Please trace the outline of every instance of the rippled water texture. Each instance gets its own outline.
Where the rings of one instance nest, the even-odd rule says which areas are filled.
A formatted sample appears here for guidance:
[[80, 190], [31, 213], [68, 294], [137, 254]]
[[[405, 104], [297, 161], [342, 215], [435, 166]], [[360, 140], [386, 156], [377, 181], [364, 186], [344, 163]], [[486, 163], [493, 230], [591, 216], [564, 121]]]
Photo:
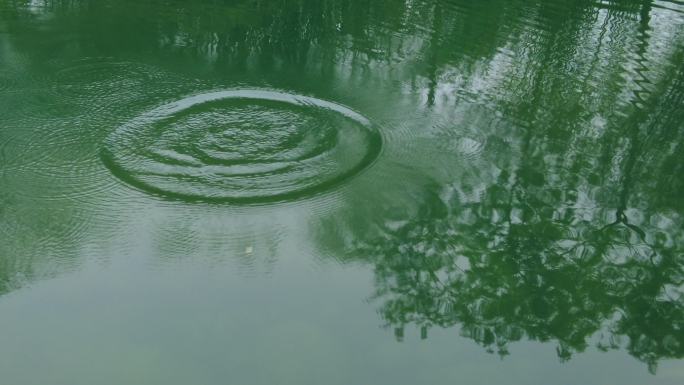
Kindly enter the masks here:
[[0, 385], [375, 384], [490, 384], [684, 385], [684, 3], [680, 0], [278, 0], [0, 0]]
[[201, 200], [255, 201], [291, 197], [321, 189], [344, 181], [370, 164], [379, 152], [381, 144], [379, 134], [366, 118], [343, 106], [313, 98], [279, 92], [258, 90], [227, 90], [195, 95], [157, 108], [140, 116], [113, 132], [106, 142], [102, 157], [109, 168], [124, 181], [152, 192], [173, 197]]

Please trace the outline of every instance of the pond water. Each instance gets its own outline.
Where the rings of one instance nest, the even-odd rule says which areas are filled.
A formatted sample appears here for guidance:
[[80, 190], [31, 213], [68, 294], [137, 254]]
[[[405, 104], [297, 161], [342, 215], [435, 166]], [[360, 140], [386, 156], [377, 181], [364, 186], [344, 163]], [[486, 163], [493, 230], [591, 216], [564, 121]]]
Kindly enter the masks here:
[[485, 0], [235, 0], [0, 0], [0, 383], [9, 385], [148, 384], [684, 384], [684, 5], [683, 1]]

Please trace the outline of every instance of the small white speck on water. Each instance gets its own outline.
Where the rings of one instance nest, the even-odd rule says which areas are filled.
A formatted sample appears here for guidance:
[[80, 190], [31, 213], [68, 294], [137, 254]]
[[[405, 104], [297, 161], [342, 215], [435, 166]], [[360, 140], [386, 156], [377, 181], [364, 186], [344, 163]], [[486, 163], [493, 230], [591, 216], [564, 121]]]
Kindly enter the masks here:
[[245, 249], [245, 253], [248, 254], [252, 254], [253, 252], [253, 247], [251, 246], [247, 246]]

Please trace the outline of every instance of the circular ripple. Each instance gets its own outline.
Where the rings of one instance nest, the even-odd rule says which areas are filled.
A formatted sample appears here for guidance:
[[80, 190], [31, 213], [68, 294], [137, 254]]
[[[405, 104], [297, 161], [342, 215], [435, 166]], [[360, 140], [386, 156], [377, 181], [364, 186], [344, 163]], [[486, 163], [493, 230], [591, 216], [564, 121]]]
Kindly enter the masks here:
[[183, 200], [253, 202], [291, 199], [318, 192], [343, 182], [371, 164], [379, 154], [382, 144], [380, 133], [366, 118], [344, 106], [315, 98], [274, 91], [241, 89], [212, 92], [188, 97], [159, 107], [136, 118], [120, 127], [109, 136], [102, 151], [103, 161], [114, 174], [125, 182], [148, 192]]

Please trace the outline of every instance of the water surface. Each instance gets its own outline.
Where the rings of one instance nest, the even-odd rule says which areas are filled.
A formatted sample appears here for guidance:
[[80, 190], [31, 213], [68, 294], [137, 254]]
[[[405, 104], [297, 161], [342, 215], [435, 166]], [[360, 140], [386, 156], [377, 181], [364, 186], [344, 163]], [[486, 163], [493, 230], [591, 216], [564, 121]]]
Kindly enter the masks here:
[[684, 379], [684, 6], [681, 1], [366, 0], [199, 1], [106, 0], [44, 1], [0, 0], [0, 384], [443, 384], [682, 384]]

